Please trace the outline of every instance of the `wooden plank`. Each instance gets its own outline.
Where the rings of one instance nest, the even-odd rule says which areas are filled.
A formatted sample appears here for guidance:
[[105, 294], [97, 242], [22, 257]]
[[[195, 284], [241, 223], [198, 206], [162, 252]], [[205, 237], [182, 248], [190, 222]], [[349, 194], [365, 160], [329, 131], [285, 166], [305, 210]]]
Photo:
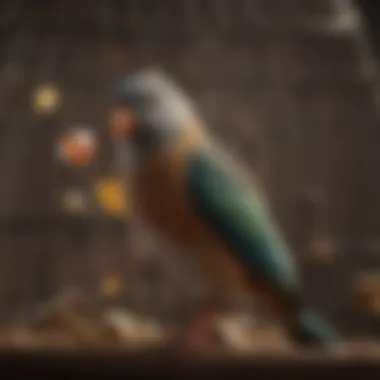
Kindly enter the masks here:
[[380, 375], [380, 362], [368, 356], [358, 354], [343, 358], [331, 355], [320, 353], [309, 354], [298, 351], [293, 354], [275, 355], [261, 355], [250, 357], [232, 357], [224, 355], [203, 356], [193, 355], [182, 355], [171, 350], [151, 351], [140, 353], [134, 353], [126, 351], [34, 351], [23, 351], [7, 350], [0, 354], [0, 367], [4, 374], [23, 375], [29, 375], [36, 372], [52, 375], [64, 374], [68, 376], [73, 376], [85, 373], [87, 376], [97, 378], [101, 375], [110, 378], [130, 377], [153, 378], [160, 376], [192, 379], [200, 376], [205, 377], [221, 377], [225, 379], [244, 378], [252, 378], [252, 373], [263, 379], [283, 379], [284, 377], [317, 379], [324, 378], [330, 379], [347, 376], [357, 376], [374, 379]]

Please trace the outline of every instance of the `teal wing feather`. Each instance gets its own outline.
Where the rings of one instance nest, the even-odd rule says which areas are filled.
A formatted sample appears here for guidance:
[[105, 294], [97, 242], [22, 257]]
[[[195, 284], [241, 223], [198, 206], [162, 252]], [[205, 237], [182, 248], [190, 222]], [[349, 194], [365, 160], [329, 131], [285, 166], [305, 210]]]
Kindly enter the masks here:
[[255, 190], [239, 179], [232, 170], [219, 159], [206, 151], [198, 150], [191, 153], [187, 175], [187, 186], [189, 201], [194, 210], [221, 239], [235, 258], [243, 263], [249, 273], [259, 279], [264, 280], [287, 293], [292, 294], [298, 290], [298, 278], [293, 259], [281, 235], [272, 221], [268, 211]]

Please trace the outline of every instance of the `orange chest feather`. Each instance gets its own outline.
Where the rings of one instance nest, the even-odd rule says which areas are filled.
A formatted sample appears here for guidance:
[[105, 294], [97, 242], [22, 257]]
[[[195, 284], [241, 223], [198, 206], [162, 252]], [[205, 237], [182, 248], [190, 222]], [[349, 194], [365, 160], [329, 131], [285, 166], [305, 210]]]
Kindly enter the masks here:
[[140, 201], [138, 204], [142, 217], [153, 227], [174, 242], [182, 246], [188, 247], [209, 239], [208, 234], [199, 225], [200, 221], [195, 216], [187, 198], [186, 189], [186, 183], [184, 163], [173, 159], [169, 159], [164, 162], [156, 162], [143, 170], [137, 179], [136, 188]]
[[187, 198], [185, 160], [177, 159], [169, 159], [147, 167], [141, 172], [137, 180], [136, 187], [139, 199], [138, 208], [144, 220], [165, 238], [177, 245], [178, 248], [183, 248], [197, 256], [209, 274], [220, 284], [229, 288], [246, 288], [246, 278], [242, 267], [228, 251], [220, 239], [212, 231], [203, 220], [197, 217]]

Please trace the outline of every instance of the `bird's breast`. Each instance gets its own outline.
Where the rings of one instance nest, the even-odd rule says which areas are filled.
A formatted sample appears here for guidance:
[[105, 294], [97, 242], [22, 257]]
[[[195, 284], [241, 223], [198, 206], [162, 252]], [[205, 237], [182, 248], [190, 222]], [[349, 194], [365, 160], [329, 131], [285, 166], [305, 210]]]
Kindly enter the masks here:
[[136, 182], [136, 195], [138, 209], [144, 220], [158, 231], [169, 238], [176, 243], [190, 248], [205, 237], [199, 226], [198, 221], [192, 211], [187, 198], [186, 183], [186, 162], [185, 157], [171, 157], [164, 160], [156, 160], [143, 168], [138, 175]]
[[163, 160], [157, 160], [140, 172], [136, 182], [136, 190], [137, 209], [144, 221], [172, 243], [190, 253], [196, 255], [198, 260], [204, 265], [207, 272], [221, 287], [227, 287], [229, 291], [236, 289], [241, 290], [247, 288], [247, 279], [243, 268], [240, 264], [226, 248], [222, 241], [203, 220], [198, 217], [191, 206], [187, 194], [187, 165], [188, 161], [186, 155], [179, 155], [167, 158]]

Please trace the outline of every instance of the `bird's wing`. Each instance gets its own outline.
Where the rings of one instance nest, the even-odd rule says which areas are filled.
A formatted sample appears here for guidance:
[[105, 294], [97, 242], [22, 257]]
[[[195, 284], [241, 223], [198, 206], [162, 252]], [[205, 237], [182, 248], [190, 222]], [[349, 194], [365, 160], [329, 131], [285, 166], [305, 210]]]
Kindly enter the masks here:
[[249, 273], [282, 289], [291, 292], [298, 290], [298, 278], [292, 256], [275, 225], [272, 221], [268, 211], [255, 190], [239, 179], [232, 170], [217, 157], [204, 150], [193, 151], [189, 160], [187, 183], [189, 201], [196, 214], [204, 220], [207, 224], [219, 237], [239, 261], [243, 262]]

